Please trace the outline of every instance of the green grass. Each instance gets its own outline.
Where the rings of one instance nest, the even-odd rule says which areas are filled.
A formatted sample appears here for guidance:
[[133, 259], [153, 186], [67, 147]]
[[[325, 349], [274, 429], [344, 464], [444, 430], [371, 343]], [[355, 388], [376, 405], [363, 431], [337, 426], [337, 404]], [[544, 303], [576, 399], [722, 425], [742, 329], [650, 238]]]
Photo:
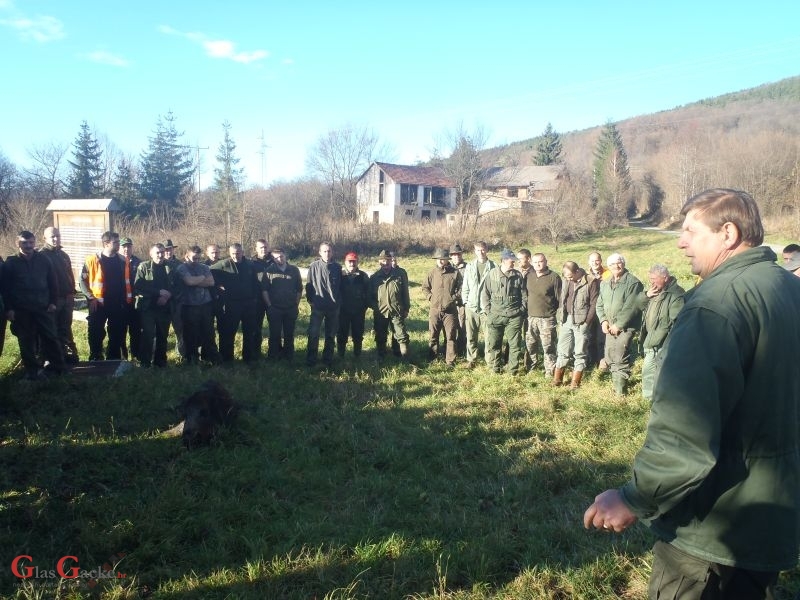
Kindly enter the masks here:
[[[365, 353], [358, 362], [349, 355], [331, 371], [267, 364], [208, 370], [181, 367], [134, 372], [117, 379], [72, 378], [38, 383], [23, 382], [8, 372], [16, 359], [16, 339], [8, 338], [2, 368], [0, 412], [0, 596], [14, 598], [318, 598], [341, 599], [446, 598], [450, 599], [645, 598], [653, 537], [639, 525], [620, 535], [584, 531], [581, 514], [597, 493], [624, 481], [644, 433], [649, 408], [639, 395], [638, 378], [625, 400], [614, 400], [609, 383], [592, 374], [578, 392], [550, 388], [542, 375], [512, 376], [425, 364], [427, 315], [418, 285], [413, 288], [412, 343], [418, 366], [375, 361], [373, 339], [365, 340]], [[209, 376], [222, 382], [244, 408], [237, 421], [209, 447], [187, 452], [178, 439], [162, 434], [177, 422], [175, 405]], [[627, 230], [564, 247], [549, 262], [557, 268], [569, 257], [584, 262], [591, 249], [625, 252], [631, 271], [643, 278], [651, 262], [666, 262], [689, 287], [692, 279], [670, 236]], [[121, 553], [126, 554], [112, 570], [127, 574], [124, 579], [100, 580], [95, 587], [56, 579], [16, 581], [8, 567], [15, 556], [28, 553], [40, 570], [50, 570], [62, 555], [76, 555], [83, 570], [95, 569]], [[418, 283], [434, 261], [410, 257], [402, 263]], [[797, 572], [785, 575], [782, 599], [798, 588]], [[305, 347], [306, 301], [298, 338], [298, 360]], [[76, 323], [76, 336], [83, 344], [86, 327]]]

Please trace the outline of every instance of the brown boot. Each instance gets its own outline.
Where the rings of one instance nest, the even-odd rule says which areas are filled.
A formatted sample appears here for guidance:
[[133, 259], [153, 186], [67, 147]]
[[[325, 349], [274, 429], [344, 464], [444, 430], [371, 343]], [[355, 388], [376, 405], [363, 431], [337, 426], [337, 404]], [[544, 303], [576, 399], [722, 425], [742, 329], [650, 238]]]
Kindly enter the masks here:
[[573, 390], [577, 389], [580, 385], [583, 373], [582, 371], [574, 371], [572, 374], [572, 378], [570, 386], [570, 389]]
[[554, 372], [553, 381], [552, 379], [551, 385], [558, 386], [562, 385], [565, 369], [563, 368], [556, 368]]

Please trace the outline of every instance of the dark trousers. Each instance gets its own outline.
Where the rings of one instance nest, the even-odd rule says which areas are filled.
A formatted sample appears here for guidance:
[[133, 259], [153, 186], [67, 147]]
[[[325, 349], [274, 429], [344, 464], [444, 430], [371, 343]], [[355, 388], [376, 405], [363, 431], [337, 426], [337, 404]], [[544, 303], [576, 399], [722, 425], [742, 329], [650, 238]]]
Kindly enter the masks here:
[[256, 327], [255, 338], [256, 349], [259, 357], [262, 356], [263, 350], [263, 342], [264, 338], [263, 331], [267, 311], [266, 306], [263, 301], [259, 299], [257, 302]]
[[323, 323], [324, 321], [324, 333], [323, 360], [327, 365], [333, 361], [335, 337], [338, 331], [339, 308], [327, 310], [322, 310], [312, 307], [307, 336], [308, 334], [307, 363], [311, 365], [315, 364], [318, 358], [319, 346], [319, 341]]
[[654, 557], [649, 585], [649, 599], [665, 600], [756, 600], [773, 598], [773, 589], [778, 577], [778, 572], [766, 572], [749, 570], [717, 564], [689, 555], [662, 541], [657, 541], [653, 548]]
[[287, 308], [282, 308], [272, 305], [267, 312], [267, 316], [269, 325], [269, 339], [268, 358], [273, 359], [282, 359], [291, 361], [294, 357], [295, 347], [295, 329], [299, 311], [297, 307]]
[[234, 357], [234, 345], [235, 337], [240, 325], [242, 330], [242, 357], [245, 362], [249, 362], [258, 358], [256, 333], [257, 321], [257, 307], [255, 299], [245, 300], [232, 300], [226, 299], [224, 313], [220, 329], [220, 341], [219, 348], [223, 361], [232, 361]]
[[74, 305], [74, 296], [70, 295], [58, 299], [54, 316], [57, 337], [61, 346], [63, 355], [66, 360], [73, 363], [77, 362], [79, 358], [78, 352], [73, 335], [72, 328]]
[[125, 332], [123, 332], [122, 351], [124, 358], [128, 359], [128, 354], [126, 344], [126, 336], [129, 340], [130, 355], [134, 358], [139, 359], [139, 354], [141, 346], [141, 321], [139, 312], [132, 304], [126, 306], [126, 311]]
[[429, 359], [435, 359], [438, 353], [441, 334], [444, 333], [446, 347], [445, 358], [447, 365], [453, 365], [456, 359], [457, 349], [458, 315], [456, 311], [450, 312], [444, 312], [431, 308], [429, 312]]
[[141, 348], [139, 354], [141, 364], [145, 366], [152, 364], [158, 367], [165, 367], [167, 363], [167, 350], [169, 330], [171, 319], [171, 311], [169, 307], [162, 308], [149, 308], [140, 312], [140, 317], [142, 329], [141, 342]]
[[103, 360], [103, 343], [106, 337], [106, 328], [108, 336], [108, 345], [106, 358], [110, 360], [121, 360], [121, 348], [124, 342], [126, 304], [112, 305], [98, 302], [96, 310], [87, 316], [88, 332], [88, 339], [90, 351], [90, 360]]
[[1, 312], [0, 317], [0, 356], [2, 356], [3, 352], [4, 345], [7, 320], [4, 311], [0, 311]]
[[37, 357], [37, 342], [41, 344], [41, 350], [45, 359], [50, 363], [49, 367], [56, 372], [61, 372], [65, 368], [63, 355], [56, 330], [53, 313], [49, 313], [44, 310], [34, 310], [14, 309], [14, 319], [11, 323], [11, 331], [17, 338], [21, 357], [26, 373], [33, 375], [40, 369]]
[[175, 333], [176, 339], [176, 351], [181, 358], [186, 358], [186, 352], [184, 340], [184, 331], [182, 319], [182, 304], [175, 298], [170, 304], [172, 327]]
[[399, 343], [408, 344], [410, 339], [406, 327], [404, 318], [397, 314], [394, 314], [388, 317], [377, 311], [373, 311], [374, 333], [379, 356], [384, 356], [386, 353], [387, 342], [389, 330], [391, 329], [394, 341], [398, 342], [398, 355], [399, 353]]
[[349, 337], [352, 335], [354, 355], [358, 356], [361, 352], [364, 334], [366, 309], [352, 313], [348, 311], [341, 311], [339, 317], [339, 326], [337, 336], [337, 346], [340, 356], [344, 355], [347, 342]]
[[213, 311], [211, 302], [200, 305], [182, 305], [182, 321], [184, 328], [185, 359], [189, 362], [198, 362], [201, 356], [203, 360], [216, 364], [222, 361], [216, 342], [213, 321]]

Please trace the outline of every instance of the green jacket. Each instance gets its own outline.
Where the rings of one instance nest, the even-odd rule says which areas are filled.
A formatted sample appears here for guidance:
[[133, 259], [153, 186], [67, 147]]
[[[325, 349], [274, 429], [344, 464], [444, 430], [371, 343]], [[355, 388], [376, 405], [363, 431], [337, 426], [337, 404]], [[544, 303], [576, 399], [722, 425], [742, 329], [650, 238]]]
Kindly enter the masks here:
[[527, 289], [525, 281], [519, 271], [511, 268], [505, 275], [499, 267], [490, 271], [485, 281], [481, 294], [481, 308], [487, 314], [489, 319], [518, 317], [525, 314], [527, 303]]
[[441, 312], [456, 313], [461, 299], [462, 273], [451, 264], [447, 264], [444, 268], [435, 267], [430, 271], [422, 288], [430, 305], [431, 309]]
[[751, 570], [776, 571], [796, 566], [800, 544], [800, 379], [796, 371], [796, 351], [800, 333], [800, 279], [775, 264], [776, 254], [766, 246], [748, 249], [724, 261], [697, 287], [689, 291], [664, 348], [644, 445], [635, 456], [632, 479], [620, 489], [624, 500], [637, 516], [648, 521], [655, 534], [684, 552], [706, 560]]
[[[174, 274], [172, 264], [164, 259], [160, 265], [156, 265], [152, 260], [141, 261], [137, 268], [134, 282], [135, 308], [141, 311], [152, 309], [156, 310], [169, 311], [174, 296], [162, 307], [156, 304], [161, 289], [165, 289], [174, 294]], [[159, 281], [158, 267], [164, 268], [163, 278]]]
[[481, 295], [486, 279], [491, 271], [499, 267], [494, 261], [487, 259], [482, 276], [479, 274], [477, 258], [475, 260], [468, 262], [463, 272], [463, 279], [461, 295], [464, 306], [469, 310], [476, 313], [480, 313], [484, 312], [481, 302]]
[[656, 349], [662, 347], [676, 318], [683, 306], [685, 290], [679, 285], [674, 277], [670, 277], [663, 290], [656, 297], [648, 298], [644, 290], [637, 297], [637, 307], [642, 313], [642, 323], [639, 338], [645, 350]]
[[371, 303], [372, 309], [386, 317], [397, 315], [407, 315], [410, 308], [410, 299], [407, 276], [398, 268], [393, 268], [387, 272], [380, 268], [375, 273], [371, 275], [369, 280], [371, 292]]
[[599, 294], [596, 307], [596, 311], [599, 322], [608, 321], [610, 325], [614, 325], [621, 329], [638, 329], [641, 324], [641, 312], [637, 306], [637, 296], [643, 289], [643, 284], [636, 277], [626, 270], [617, 282], [612, 282], [611, 278], [604, 280], [600, 283]]

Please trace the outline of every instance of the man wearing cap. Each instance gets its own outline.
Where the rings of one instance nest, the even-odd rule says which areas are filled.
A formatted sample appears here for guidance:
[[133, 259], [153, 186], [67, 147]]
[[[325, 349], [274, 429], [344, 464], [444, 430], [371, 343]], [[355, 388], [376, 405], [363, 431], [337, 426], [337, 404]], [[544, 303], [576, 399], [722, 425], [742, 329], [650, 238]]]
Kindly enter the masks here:
[[[135, 309], [135, 304], [127, 305], [126, 314], [126, 330], [123, 334], [123, 345], [121, 350], [123, 358], [127, 359], [129, 355], [125, 342], [126, 332], [130, 342], [130, 355], [138, 360], [141, 346], [141, 325], [139, 312]], [[134, 252], [133, 240], [129, 237], [122, 237], [120, 240], [120, 254], [129, 261], [131, 273], [135, 275], [141, 260]]]
[[264, 295], [264, 290], [257, 277], [257, 271], [251, 260], [245, 257], [242, 245], [234, 242], [229, 248], [229, 257], [214, 264], [211, 269], [216, 284], [223, 291], [224, 313], [219, 333], [219, 348], [223, 361], [230, 362], [234, 360], [234, 342], [241, 323], [242, 337], [242, 359], [247, 363], [251, 363], [259, 357], [256, 334], [257, 322], [257, 303]]
[[620, 396], [624, 395], [632, 364], [630, 350], [633, 337], [641, 325], [641, 312], [637, 306], [637, 298], [643, 289], [643, 284], [626, 269], [625, 257], [618, 253], [614, 253], [608, 257], [607, 263], [612, 276], [601, 282], [596, 310], [605, 339], [604, 357], [611, 373], [615, 393]]
[[[89, 360], [121, 360], [121, 347], [125, 342], [124, 337], [127, 309], [128, 305], [133, 303], [133, 275], [130, 270], [130, 263], [119, 253], [120, 241], [118, 233], [107, 231], [101, 235], [102, 252], [88, 256], [83, 266], [79, 283], [80, 289], [87, 299], [89, 313], [87, 317], [89, 346], [90, 352]], [[103, 344], [106, 337], [106, 327], [108, 336], [107, 352], [104, 357]]]
[[502, 372], [501, 348], [504, 336], [508, 339], [509, 348], [508, 371], [513, 375], [519, 374], [523, 345], [523, 334], [525, 322], [525, 313], [527, 302], [527, 290], [521, 275], [514, 267], [516, 256], [514, 252], [505, 248], [501, 254], [501, 264], [499, 269], [494, 269], [489, 272], [481, 293], [481, 306], [486, 314], [487, 324], [487, 357], [490, 350], [493, 361], [491, 366], [496, 374]]
[[134, 285], [136, 296], [136, 307], [140, 314], [142, 329], [140, 360], [142, 367], [148, 368], [152, 365], [162, 368], [167, 366], [167, 351], [169, 327], [172, 312], [171, 307], [173, 295], [173, 278], [172, 267], [164, 258], [164, 245], [156, 244], [150, 248], [150, 260], [142, 261], [137, 269]]
[[48, 370], [56, 374], [62, 374], [65, 370], [64, 359], [53, 316], [56, 311], [59, 293], [57, 277], [51, 261], [35, 249], [35, 235], [28, 231], [21, 231], [17, 238], [18, 253], [8, 257], [3, 267], [2, 292], [5, 315], [11, 325], [11, 331], [18, 339], [20, 355], [28, 379], [35, 380], [45, 377], [39, 370], [39, 362], [36, 355], [37, 338], [45, 358], [48, 362]]
[[458, 315], [457, 306], [460, 298], [462, 283], [462, 274], [450, 264], [450, 255], [443, 249], [436, 249], [432, 258], [436, 261], [436, 266], [431, 270], [422, 286], [423, 291], [430, 304], [429, 315], [429, 360], [434, 360], [438, 357], [440, 334], [444, 332], [446, 343], [445, 360], [447, 365], [451, 367], [455, 365], [456, 357], [456, 339], [458, 328]]
[[[263, 288], [265, 274], [268, 268], [272, 263], [272, 258], [268, 242], [263, 238], [256, 240], [255, 249], [256, 253], [251, 260], [256, 269], [257, 277]], [[257, 325], [256, 330], [257, 344], [259, 355], [261, 355], [263, 343], [263, 331], [266, 314], [266, 304], [260, 299], [258, 303]]]
[[370, 277], [371, 301], [373, 312], [374, 332], [379, 359], [385, 357], [387, 350], [388, 331], [390, 327], [399, 346], [401, 358], [408, 360], [409, 356], [409, 336], [407, 332], [405, 323], [410, 307], [410, 299], [407, 276], [402, 273], [399, 268], [392, 266], [392, 254], [384, 249], [378, 256], [380, 269]]
[[[474, 245], [475, 260], [469, 262], [465, 268], [463, 275], [462, 299], [465, 306], [466, 334], [467, 343], [466, 358], [468, 367], [474, 367], [478, 358], [479, 335], [482, 331], [486, 338], [486, 316], [481, 303], [481, 294], [488, 274], [498, 266], [488, 258], [487, 244], [483, 241], [477, 241]], [[494, 365], [494, 359], [487, 348], [485, 359], [488, 365]]]
[[800, 277], [800, 245], [796, 244], [789, 244], [782, 250], [783, 265], [785, 269], [790, 271], [796, 276]]
[[58, 296], [54, 315], [55, 325], [65, 362], [72, 364], [77, 363], [79, 358], [78, 351], [73, 337], [72, 326], [74, 306], [74, 299], [76, 291], [75, 281], [70, 258], [63, 249], [60, 243], [61, 239], [59, 230], [54, 227], [47, 227], [44, 231], [45, 244], [38, 250], [51, 261], [58, 284]]
[[324, 331], [323, 362], [329, 367], [333, 362], [335, 339], [338, 329], [338, 322], [341, 303], [341, 290], [342, 268], [333, 258], [333, 246], [328, 242], [322, 242], [319, 247], [319, 256], [309, 267], [306, 289], [307, 300], [311, 305], [311, 314], [307, 333], [308, 337], [308, 344], [306, 361], [308, 366], [314, 366], [317, 362], [319, 351], [319, 340], [324, 321]]
[[348, 337], [352, 334], [353, 344], [353, 354], [357, 357], [361, 355], [365, 324], [365, 315], [370, 303], [370, 290], [368, 274], [358, 268], [358, 255], [352, 251], [345, 255], [345, 266], [342, 274], [341, 289], [342, 298], [337, 337], [337, 349], [340, 357], [344, 356]]
[[273, 360], [280, 359], [288, 361], [293, 361], [295, 349], [295, 327], [299, 312], [299, 305], [302, 295], [302, 278], [299, 269], [294, 265], [288, 263], [286, 257], [284, 249], [280, 246], [272, 247], [271, 256], [273, 262], [266, 271], [264, 282], [264, 289], [266, 293], [267, 316], [269, 324], [269, 345], [267, 358]]
[[[458, 326], [456, 340], [456, 352], [459, 357], [464, 358], [466, 354], [467, 341], [466, 340], [466, 312], [463, 300], [460, 294], [457, 303], [458, 317]], [[463, 280], [466, 266], [466, 262], [463, 259], [463, 250], [457, 242], [450, 247], [450, 253], [451, 263], [456, 270], [461, 274]]]

